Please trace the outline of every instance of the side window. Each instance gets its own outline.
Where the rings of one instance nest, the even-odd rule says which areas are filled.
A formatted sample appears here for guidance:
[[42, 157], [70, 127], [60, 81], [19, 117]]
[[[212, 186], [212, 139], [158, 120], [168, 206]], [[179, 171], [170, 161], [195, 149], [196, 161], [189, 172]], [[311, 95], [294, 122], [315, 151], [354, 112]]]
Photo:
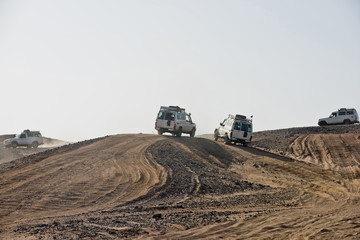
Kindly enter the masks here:
[[180, 120], [185, 120], [185, 114], [183, 113], [177, 113], [177, 119]]
[[191, 122], [191, 120], [190, 116], [186, 114], [186, 120], [187, 122]]
[[348, 110], [347, 113], [347, 115], [353, 115], [354, 113], [354, 111], [352, 110]]
[[341, 116], [345, 115], [345, 111], [339, 111], [339, 116]]
[[158, 119], [164, 119], [164, 114], [165, 116], [164, 112], [159, 112], [158, 115]]
[[21, 134], [20, 137], [21, 138], [26, 138], [26, 135], [25, 134]]

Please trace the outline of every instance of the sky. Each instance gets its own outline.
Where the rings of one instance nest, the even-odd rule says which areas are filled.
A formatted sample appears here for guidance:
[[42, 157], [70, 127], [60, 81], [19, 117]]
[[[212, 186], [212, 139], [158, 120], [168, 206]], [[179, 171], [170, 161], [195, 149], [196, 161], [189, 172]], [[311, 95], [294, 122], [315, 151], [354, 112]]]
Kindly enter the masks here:
[[286, 0], [184, 0], [180, 1], [158, 0], [99, 1], [89, 0], [0, 0], [0, 78], [1, 104], [0, 134], [20, 133], [23, 129], [40, 130], [43, 136], [70, 141], [77, 141], [110, 135], [126, 133], [155, 133], [154, 124], [160, 106], [176, 105], [186, 108], [197, 125], [197, 134], [211, 133], [228, 114], [253, 115], [254, 131], [307, 126], [315, 126], [319, 118], [329, 116], [331, 112], [343, 107], [360, 109], [360, 0], [306, 0], [300, 1]]

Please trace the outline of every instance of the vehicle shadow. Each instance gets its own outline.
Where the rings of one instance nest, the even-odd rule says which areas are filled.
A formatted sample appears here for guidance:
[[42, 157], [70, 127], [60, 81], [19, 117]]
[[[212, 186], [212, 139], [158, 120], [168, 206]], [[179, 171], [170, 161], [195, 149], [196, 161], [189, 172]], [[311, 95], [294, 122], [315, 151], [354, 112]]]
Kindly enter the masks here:
[[298, 161], [294, 159], [289, 157], [274, 153], [268, 151], [253, 147], [249, 146], [235, 145], [231, 145], [234, 147], [239, 148], [244, 151], [248, 152], [252, 154], [268, 157], [276, 159], [282, 161], [289, 162], [293, 162]]

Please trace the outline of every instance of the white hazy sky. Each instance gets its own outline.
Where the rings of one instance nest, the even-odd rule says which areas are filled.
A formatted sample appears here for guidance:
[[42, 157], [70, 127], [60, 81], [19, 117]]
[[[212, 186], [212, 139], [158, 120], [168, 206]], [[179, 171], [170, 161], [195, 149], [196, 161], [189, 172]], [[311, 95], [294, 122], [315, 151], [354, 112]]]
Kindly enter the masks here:
[[318, 118], [328, 116], [332, 111], [342, 107], [354, 107], [360, 110], [360, 0], [306, 0], [300, 1], [286, 0], [184, 0], [180, 1], [158, 0], [99, 1], [81, 0], [0, 0], [0, 67], [1, 105], [0, 134], [18, 133], [25, 129], [40, 130], [44, 136], [73, 141], [121, 133], [155, 133], [154, 122], [160, 105], [178, 105], [190, 112], [197, 125], [197, 134], [211, 133], [229, 113], [236, 114], [254, 115], [254, 131], [316, 125]]

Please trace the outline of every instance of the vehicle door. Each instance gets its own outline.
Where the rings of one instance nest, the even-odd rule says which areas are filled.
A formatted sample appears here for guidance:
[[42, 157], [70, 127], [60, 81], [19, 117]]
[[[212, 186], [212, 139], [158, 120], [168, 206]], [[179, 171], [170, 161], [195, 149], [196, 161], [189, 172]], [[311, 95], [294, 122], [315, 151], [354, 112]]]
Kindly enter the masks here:
[[330, 124], [336, 124], [338, 120], [338, 114], [337, 112], [333, 112], [329, 117], [327, 120], [327, 123]]
[[192, 120], [190, 115], [189, 114], [185, 114], [186, 128], [186, 132], [190, 132], [192, 130], [193, 126]]
[[19, 137], [18, 144], [21, 145], [27, 145], [29, 141], [29, 139], [25, 133], [21, 133]]
[[252, 136], [252, 123], [250, 122], [242, 122], [241, 126], [242, 138], [243, 139], [247, 141], [251, 141], [250, 140]]
[[158, 113], [157, 120], [157, 126], [158, 128], [173, 129], [175, 117], [175, 113], [174, 112], [166, 111], [161, 111]]
[[230, 139], [230, 132], [231, 132], [233, 127], [234, 119], [228, 119], [225, 125], [224, 130], [225, 132], [228, 136]]
[[218, 133], [220, 137], [223, 137], [225, 134], [225, 127], [227, 123], [228, 119], [224, 119], [222, 123], [221, 121], [219, 128], [218, 129]]
[[233, 131], [233, 135], [232, 133], [233, 138], [239, 139], [243, 139], [244, 137], [244, 131], [243, 133], [241, 126], [242, 128], [242, 124], [241, 121], [236, 121], [234, 122]]
[[346, 110], [344, 109], [345, 110], [340, 110], [338, 114], [338, 118], [336, 123], [343, 123], [345, 119], [349, 119], [347, 115], [346, 114]]
[[175, 115], [177, 115], [177, 121], [176, 121], [179, 126], [180, 127], [182, 128], [182, 132], [186, 132], [187, 130], [186, 118], [185, 113], [181, 112], [179, 112]]

